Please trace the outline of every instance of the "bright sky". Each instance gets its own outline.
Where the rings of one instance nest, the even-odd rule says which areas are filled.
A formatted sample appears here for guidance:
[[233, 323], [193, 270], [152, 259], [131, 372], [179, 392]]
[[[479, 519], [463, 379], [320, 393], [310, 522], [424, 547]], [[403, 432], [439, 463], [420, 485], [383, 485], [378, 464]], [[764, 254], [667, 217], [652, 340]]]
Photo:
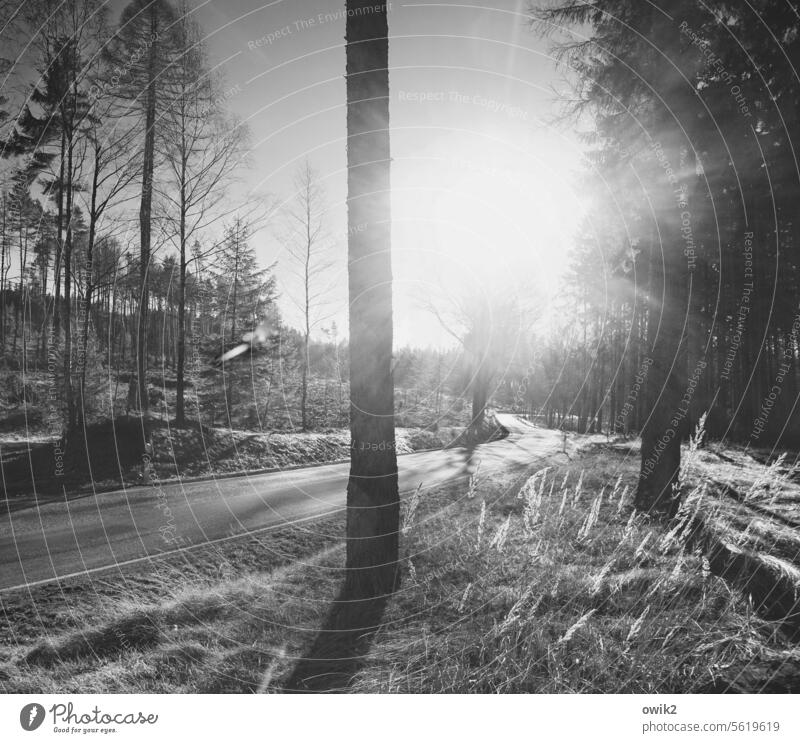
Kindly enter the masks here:
[[[450, 345], [452, 340], [420, 305], [420, 297], [444, 297], [464, 290], [465, 283], [490, 281], [514, 291], [524, 282], [546, 297], [558, 291], [558, 280], [583, 203], [578, 180], [579, 146], [570, 132], [551, 123], [557, 108], [554, 87], [561, 84], [544, 40], [529, 30], [525, 14], [527, 0], [494, 0], [491, 7], [461, 3], [389, 3], [392, 164], [396, 344]], [[198, 0], [197, 18], [208, 33], [209, 52], [225, 72], [230, 108], [251, 125], [253, 169], [245, 175], [247, 188], [285, 200], [292, 199], [294, 173], [307, 157], [321, 175], [329, 206], [328, 232], [338, 239], [335, 265], [330, 274], [334, 319], [346, 329], [346, 205], [344, 1], [278, 0], [262, 4], [247, 0]], [[299, 290], [278, 239], [279, 224], [252, 238], [264, 263], [277, 260], [285, 320], [296, 325], [301, 318], [289, 298]]]

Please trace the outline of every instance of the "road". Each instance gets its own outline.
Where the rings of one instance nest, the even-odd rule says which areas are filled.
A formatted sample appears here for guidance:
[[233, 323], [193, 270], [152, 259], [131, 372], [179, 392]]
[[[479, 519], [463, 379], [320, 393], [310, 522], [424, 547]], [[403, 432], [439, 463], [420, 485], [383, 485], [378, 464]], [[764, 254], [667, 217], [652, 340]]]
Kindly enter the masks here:
[[[241, 477], [136, 487], [37, 505], [6, 513], [0, 526], [0, 591], [7, 591], [152, 558], [159, 555], [284, 526], [308, 519], [332, 514], [345, 508], [349, 463], [334, 464]], [[398, 457], [400, 488], [402, 492], [435, 486], [471, 472], [479, 461], [482, 474], [504, 466], [529, 463], [560, 451], [561, 438], [558, 432], [535, 428], [510, 414], [497, 416], [509, 432], [508, 438], [478, 446], [471, 454], [465, 449], [436, 450]]]

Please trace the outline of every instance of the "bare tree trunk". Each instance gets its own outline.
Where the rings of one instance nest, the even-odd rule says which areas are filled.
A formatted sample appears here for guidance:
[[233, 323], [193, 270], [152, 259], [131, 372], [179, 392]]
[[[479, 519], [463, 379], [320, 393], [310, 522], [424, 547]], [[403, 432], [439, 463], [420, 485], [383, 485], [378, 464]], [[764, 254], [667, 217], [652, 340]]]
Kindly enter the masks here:
[[[351, 464], [347, 495], [346, 594], [351, 598], [367, 598], [390, 594], [399, 584], [398, 559], [399, 501], [394, 424], [394, 396], [391, 362], [393, 344], [391, 250], [388, 30], [386, 6], [376, 6], [368, 0], [348, 0], [346, 30], [347, 86], [350, 343], [350, 391]], [[371, 12], [362, 12], [367, 5]]]
[[5, 277], [6, 273], [6, 253], [8, 233], [7, 220], [7, 195], [3, 191], [2, 198], [2, 234], [0, 234], [0, 354], [3, 358], [3, 363], [5, 363], [5, 345], [6, 339], [5, 335], [6, 315]]
[[[308, 392], [308, 381], [310, 370], [310, 354], [309, 350], [310, 338], [310, 270], [311, 248], [311, 238], [309, 233], [308, 240], [305, 267], [305, 329], [303, 347], [303, 362], [302, 377], [301, 408], [302, 430], [307, 432], [308, 428], [307, 406]], [[310, 230], [310, 222], [307, 223]]]
[[60, 287], [61, 265], [64, 246], [63, 230], [64, 226], [64, 185], [66, 154], [66, 135], [62, 132], [61, 142], [58, 193], [57, 224], [56, 256], [54, 266], [54, 297], [53, 320], [54, 335], [56, 339], [60, 331]]
[[309, 333], [308, 329], [304, 335], [303, 350], [303, 360], [301, 384], [301, 426], [303, 431], [307, 431], [309, 427], [307, 412], [308, 385], [309, 369]]
[[231, 341], [234, 342], [237, 340], [236, 332], [237, 328], [238, 298], [239, 267], [240, 253], [240, 242], [239, 223], [237, 219], [235, 230], [234, 239], [235, 254], [234, 261], [233, 294], [232, 301], [232, 316]]
[[[233, 236], [234, 242], [234, 270], [233, 283], [231, 341], [235, 341], [237, 337], [236, 333], [238, 306], [238, 293], [239, 271], [240, 249], [241, 245], [239, 228], [240, 224], [237, 218], [235, 225], [235, 231]], [[233, 380], [229, 377], [224, 380], [225, 388], [226, 414], [229, 425], [233, 427], [232, 413], [233, 403]], [[224, 316], [221, 321], [224, 334]]]
[[72, 349], [71, 294], [72, 272], [71, 260], [73, 232], [72, 225], [73, 188], [72, 184], [73, 172], [73, 152], [74, 146], [70, 137], [68, 148], [68, 182], [65, 207], [66, 213], [66, 233], [64, 245], [64, 329], [65, 333], [64, 352], [64, 388], [67, 407], [67, 427], [71, 432], [76, 426], [76, 420], [75, 407], [72, 384]]
[[[641, 467], [635, 502], [636, 510], [657, 515], [672, 515], [678, 507], [678, 495], [675, 490], [680, 467], [681, 452], [680, 447], [688, 426], [688, 409], [683, 411], [683, 402], [687, 389], [687, 348], [686, 325], [688, 306], [688, 272], [682, 237], [682, 214], [689, 214], [686, 204], [681, 205], [676, 195], [678, 187], [686, 185], [688, 194], [691, 190], [689, 183], [663, 182], [658, 190], [661, 196], [657, 219], [661, 246], [654, 240], [651, 252], [650, 266], [651, 284], [648, 329], [648, 340], [652, 361], [646, 382], [647, 398], [646, 419], [642, 430]], [[657, 118], [664, 152], [677, 178], [689, 181], [694, 178], [694, 166], [682, 165], [681, 149], [686, 143], [671, 112], [665, 111]], [[662, 33], [670, 33], [669, 24], [659, 17], [655, 23], [662, 28]], [[678, 79], [675, 89], [687, 82]], [[662, 35], [657, 32], [656, 38], [663, 39]]]
[[[26, 351], [25, 340], [25, 308], [26, 296], [25, 271], [27, 263], [28, 241], [28, 226], [26, 221], [27, 217], [24, 213], [24, 207], [20, 203], [19, 212], [19, 264], [20, 268], [19, 283], [19, 303], [15, 305], [15, 328], [12, 349], [12, 355], [16, 356], [18, 343], [21, 334], [22, 365], [24, 369]], [[20, 312], [22, 317], [20, 323]]]
[[179, 271], [177, 337], [177, 371], [176, 426], [185, 426], [185, 345], [186, 335], [185, 331], [186, 297], [186, 225], [185, 202], [185, 165], [181, 186], [180, 241], [180, 262]]
[[84, 313], [82, 319], [81, 344], [79, 360], [80, 378], [80, 418], [82, 422], [85, 418], [87, 362], [88, 358], [87, 354], [88, 348], [91, 306], [93, 290], [93, 259], [94, 245], [96, 237], [97, 213], [98, 172], [100, 157], [100, 146], [98, 143], [95, 147], [95, 164], [92, 181], [90, 201], [89, 228], [88, 234], [86, 264], [86, 286], [84, 300]]
[[686, 339], [683, 330], [683, 322], [686, 309], [685, 272], [679, 264], [684, 259], [674, 236], [680, 233], [668, 220], [663, 220], [658, 230], [662, 236], [663, 264], [657, 252], [658, 244], [654, 243], [651, 264], [652, 289], [647, 327], [648, 345], [652, 361], [646, 381], [646, 401], [642, 431], [641, 468], [635, 503], [637, 510], [654, 514], [669, 515], [675, 508], [673, 488], [679, 474], [682, 431], [671, 423], [677, 411], [684, 391], [686, 374]]
[[305, 197], [305, 216], [306, 238], [304, 269], [304, 311], [305, 327], [303, 351], [303, 358], [301, 404], [302, 431], [308, 431], [307, 403], [308, 393], [308, 381], [310, 370], [309, 344], [310, 340], [310, 271], [313, 242], [311, 228], [311, 198], [310, 194], [311, 184], [310, 178], [307, 174]]
[[150, 11], [150, 26], [152, 43], [148, 52], [148, 79], [146, 93], [145, 137], [143, 161], [142, 188], [139, 218], [140, 224], [140, 290], [137, 341], [138, 406], [142, 414], [149, 409], [149, 401], [147, 387], [148, 320], [149, 290], [148, 272], [151, 255], [151, 222], [153, 179], [155, 152], [155, 125], [157, 98], [156, 93], [156, 64], [158, 52], [158, 7], [154, 4]]

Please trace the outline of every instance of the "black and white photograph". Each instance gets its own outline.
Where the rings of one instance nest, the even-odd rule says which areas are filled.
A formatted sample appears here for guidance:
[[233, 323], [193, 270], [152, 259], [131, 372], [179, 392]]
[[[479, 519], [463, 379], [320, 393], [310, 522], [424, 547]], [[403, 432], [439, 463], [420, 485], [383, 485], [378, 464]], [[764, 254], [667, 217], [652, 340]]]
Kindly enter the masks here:
[[[0, 0], [0, 735], [5, 740], [92, 734], [155, 739], [303, 740], [325, 735], [326, 714], [355, 727], [346, 739], [479, 739], [515, 735], [512, 717], [535, 739], [800, 741], [800, 715], [792, 695], [800, 691], [800, 3], [790, 0], [392, 0]], [[420, 729], [423, 705], [440, 727]]]

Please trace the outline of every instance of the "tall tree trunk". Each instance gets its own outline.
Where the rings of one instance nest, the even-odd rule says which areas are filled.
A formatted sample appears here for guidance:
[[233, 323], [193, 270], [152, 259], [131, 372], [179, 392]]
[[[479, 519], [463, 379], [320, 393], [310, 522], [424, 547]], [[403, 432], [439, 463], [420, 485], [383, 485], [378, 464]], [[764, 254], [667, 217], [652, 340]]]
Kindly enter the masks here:
[[646, 383], [648, 403], [642, 432], [641, 467], [635, 505], [638, 510], [666, 515], [671, 514], [677, 506], [673, 491], [680, 468], [680, 444], [684, 434], [685, 423], [682, 418], [674, 425], [686, 387], [686, 340], [684, 329], [686, 306], [685, 266], [677, 265], [684, 257], [671, 237], [678, 231], [664, 223], [661, 234], [670, 242], [664, 246], [664, 267], [657, 256], [653, 267], [654, 288], [657, 292], [663, 289], [660, 302], [655, 296], [650, 310], [651, 318], [648, 324], [648, 338], [652, 361]]
[[61, 142], [58, 193], [56, 254], [54, 266], [54, 292], [53, 323], [54, 335], [57, 340], [60, 330], [60, 282], [62, 258], [64, 247], [64, 186], [66, 155], [66, 135], [62, 131]]
[[308, 428], [307, 406], [308, 390], [308, 381], [310, 370], [310, 357], [309, 353], [310, 333], [310, 267], [312, 246], [311, 223], [311, 207], [310, 200], [307, 194], [306, 199], [306, 251], [304, 269], [305, 304], [304, 308], [305, 328], [303, 350], [302, 386], [301, 395], [301, 408], [302, 430], [307, 432]]
[[157, 99], [156, 90], [156, 71], [158, 52], [158, 5], [153, 3], [150, 10], [150, 26], [152, 42], [148, 52], [148, 78], [146, 92], [145, 133], [141, 200], [139, 216], [140, 226], [140, 277], [139, 308], [137, 332], [137, 354], [138, 400], [139, 410], [144, 414], [148, 409], [147, 377], [149, 286], [148, 274], [151, 255], [151, 221], [153, 180], [155, 149], [155, 126]]
[[185, 187], [182, 183], [181, 192], [182, 203], [180, 219], [180, 259], [178, 297], [177, 344], [177, 380], [176, 403], [176, 426], [185, 426], [185, 371], [186, 309], [186, 273], [187, 269], [186, 256], [186, 222], [184, 206], [184, 195]]
[[2, 198], [2, 234], [0, 234], [0, 356], [2, 356], [2, 362], [5, 366], [5, 345], [6, 339], [5, 335], [6, 315], [5, 277], [6, 273], [6, 255], [8, 234], [7, 215], [7, 195], [3, 191]]
[[[22, 286], [20, 286], [19, 293], [19, 297], [13, 297], [14, 307], [14, 331], [12, 343], [12, 349], [11, 353], [14, 358], [17, 354], [17, 350], [20, 331], [20, 320], [21, 300], [23, 293]], [[12, 291], [12, 297], [13, 295], [13, 289]]]
[[[675, 183], [666, 183], [659, 191], [661, 199], [657, 215], [660, 244], [654, 242], [650, 268], [651, 274], [650, 315], [648, 323], [648, 343], [653, 363], [649, 369], [646, 383], [647, 399], [646, 417], [642, 431], [641, 466], [635, 504], [636, 510], [657, 515], [672, 515], [678, 507], [678, 495], [675, 488], [680, 468], [680, 447], [688, 429], [688, 410], [683, 409], [687, 390], [687, 344], [688, 270], [681, 231], [683, 214], [688, 212], [687, 205], [682, 206], [676, 201]], [[681, 147], [685, 141], [678, 130], [678, 124], [668, 115], [661, 119], [662, 125], [659, 129], [666, 154], [674, 171], [690, 192], [694, 171], [679, 166]]]
[[307, 411], [308, 388], [309, 368], [310, 364], [309, 357], [309, 331], [307, 329], [304, 335], [303, 346], [303, 361], [301, 383], [301, 426], [303, 431], [307, 431], [309, 427]]
[[[240, 224], [238, 218], [235, 223], [234, 242], [234, 269], [233, 282], [231, 339], [234, 343], [236, 339], [238, 304], [238, 291], [240, 250], [241, 246], [240, 239]], [[225, 388], [226, 414], [229, 425], [233, 428], [232, 411], [234, 398], [233, 389], [234, 380], [229, 376], [224, 380]], [[224, 334], [224, 316], [221, 320], [222, 329]]]
[[100, 165], [101, 151], [100, 144], [95, 144], [95, 159], [91, 190], [88, 238], [87, 243], [85, 291], [79, 356], [80, 390], [80, 417], [82, 422], [85, 418], [85, 401], [90, 317], [93, 289], [93, 254], [98, 216], [97, 212], [98, 170]]
[[237, 328], [238, 298], [239, 267], [240, 251], [240, 242], [239, 223], [237, 219], [235, 230], [234, 241], [235, 249], [233, 286], [232, 309], [231, 341], [235, 342], [237, 338], [236, 333]]
[[24, 207], [20, 203], [19, 212], [19, 263], [20, 267], [19, 284], [19, 304], [15, 304], [15, 327], [12, 351], [12, 355], [16, 356], [18, 341], [21, 335], [21, 345], [23, 368], [26, 354], [25, 339], [25, 301], [26, 295], [25, 270], [27, 263], [28, 227], [26, 221], [27, 217], [24, 211]]
[[73, 174], [73, 151], [74, 147], [71, 136], [68, 147], [68, 178], [65, 207], [66, 213], [66, 233], [64, 247], [64, 328], [65, 335], [64, 348], [64, 384], [65, 398], [67, 405], [67, 427], [70, 432], [76, 427], [76, 420], [75, 407], [72, 384], [72, 345], [71, 300], [72, 268], [71, 261], [73, 233], [72, 226], [73, 186], [72, 182]]
[[346, 21], [348, 168], [348, 237], [350, 344], [350, 392], [351, 464], [347, 495], [346, 594], [351, 598], [377, 597], [394, 591], [399, 582], [398, 563], [399, 501], [394, 423], [394, 395], [391, 363], [393, 342], [392, 309], [388, 31], [386, 6], [376, 6], [369, 0], [348, 0]]

